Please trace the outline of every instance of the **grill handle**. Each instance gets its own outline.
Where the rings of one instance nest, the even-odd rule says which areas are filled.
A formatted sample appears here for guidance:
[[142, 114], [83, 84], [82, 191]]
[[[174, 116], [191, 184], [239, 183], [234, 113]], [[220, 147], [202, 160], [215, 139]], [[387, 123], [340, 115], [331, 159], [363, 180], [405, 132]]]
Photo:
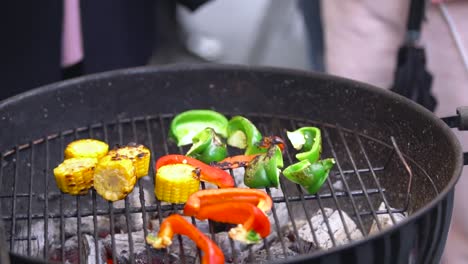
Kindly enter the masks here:
[[[453, 128], [457, 128], [460, 130], [465, 131], [463, 130], [468, 130], [468, 106], [464, 106], [462, 107], [458, 107], [457, 110], [457, 115], [455, 116], [451, 116], [442, 118], [442, 119], [449, 127]], [[468, 165], [468, 152], [464, 152], [464, 165]]]

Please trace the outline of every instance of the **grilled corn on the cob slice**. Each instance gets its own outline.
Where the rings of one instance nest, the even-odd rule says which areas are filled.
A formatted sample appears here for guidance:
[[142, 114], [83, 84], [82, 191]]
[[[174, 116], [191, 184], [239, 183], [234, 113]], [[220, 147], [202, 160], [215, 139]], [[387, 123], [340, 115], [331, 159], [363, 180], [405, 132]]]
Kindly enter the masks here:
[[100, 159], [108, 153], [109, 145], [104, 142], [98, 140], [92, 139], [81, 139], [72, 142], [66, 147], [65, 152], [65, 159], [74, 158], [84, 157], [95, 158]]
[[199, 189], [199, 181], [196, 172], [195, 167], [187, 164], [171, 164], [160, 167], [157, 171], [155, 177], [155, 195], [159, 200], [172, 203], [183, 203], [187, 201], [188, 197]]
[[147, 175], [148, 173], [150, 161], [150, 153], [149, 149], [144, 146], [140, 144], [141, 145], [130, 145], [122, 147], [109, 151], [109, 155], [118, 156], [125, 156], [131, 160], [132, 160], [136, 173], [136, 178], [140, 178]]
[[94, 175], [94, 187], [98, 194], [99, 194], [105, 199], [111, 201], [116, 201], [125, 198], [133, 189], [136, 182], [135, 167], [134, 169], [133, 163], [130, 159], [124, 156], [117, 156], [107, 155], [100, 159], [96, 167]]
[[94, 170], [97, 163], [97, 158], [71, 158], [62, 162], [59, 166], [54, 169], [54, 174], [58, 187], [62, 192], [71, 194], [76, 195], [80, 194], [84, 194], [93, 186]]

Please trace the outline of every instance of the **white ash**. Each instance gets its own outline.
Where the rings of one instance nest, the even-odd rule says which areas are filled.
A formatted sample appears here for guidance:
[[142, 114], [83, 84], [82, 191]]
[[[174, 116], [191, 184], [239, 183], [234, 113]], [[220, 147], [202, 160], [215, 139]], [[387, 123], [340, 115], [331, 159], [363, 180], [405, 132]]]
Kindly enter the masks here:
[[337, 181], [332, 184], [332, 185], [334, 189], [334, 190], [338, 191], [342, 191], [344, 190], [344, 186], [343, 181], [339, 180], [337, 180]]
[[[110, 231], [110, 222], [108, 216], [96, 216], [96, 222], [97, 232], [99, 236], [103, 236], [107, 235]], [[94, 216], [80, 217], [80, 231], [81, 233], [93, 235], [94, 233]], [[65, 237], [67, 238], [75, 235], [79, 232], [77, 231], [78, 223], [77, 218], [66, 218], [64, 221]]]
[[[189, 238], [185, 236], [181, 235], [180, 238], [182, 241], [182, 248], [181, 246], [178, 235], [175, 235], [172, 240], [172, 244], [169, 248], [169, 252], [171, 253], [171, 257], [175, 259], [177, 263], [185, 263], [189, 264], [196, 263], [197, 255], [198, 254], [197, 247], [194, 241], [193, 241]], [[210, 238], [212, 237], [208, 235], [206, 235]], [[184, 251], [181, 251], [181, 247], [182, 249]]]
[[[130, 213], [130, 228], [132, 232], [139, 231], [143, 229], [143, 213]], [[128, 202], [129, 207], [141, 208], [142, 206], [140, 199], [140, 190], [139, 186], [135, 186], [134, 190], [127, 196]], [[128, 232], [127, 220], [128, 220], [125, 214], [120, 214], [122, 215], [115, 216], [115, 225], [116, 229], [124, 232]], [[153, 193], [149, 191], [145, 188], [143, 188], [143, 194], [145, 202], [144, 201], [145, 206], [157, 204]], [[125, 200], [120, 200], [113, 203], [114, 208], [121, 209], [125, 208]], [[153, 214], [148, 212], [146, 214], [146, 221], [148, 222]]]
[[[310, 227], [308, 223], [301, 227], [298, 231], [300, 238], [306, 242], [312, 243], [315, 248], [324, 249], [328, 249], [334, 246], [326, 223], [321, 210], [318, 210], [310, 220], [314, 231], [316, 235], [318, 244], [315, 243]], [[350, 242], [341, 219], [339, 211], [328, 208], [324, 208], [325, 214], [329, 221], [330, 228], [337, 245], [344, 244]], [[357, 240], [363, 238], [361, 231], [357, 227], [353, 220], [343, 211], [342, 212], [344, 224], [347, 226], [351, 240]]]
[[[33, 221], [31, 225], [31, 240], [30, 244], [31, 250], [31, 256], [37, 256], [42, 257], [44, 251], [44, 246], [49, 247], [51, 243], [55, 241], [59, 241], [60, 237], [60, 231], [58, 222], [48, 218], [48, 231], [47, 233], [48, 245], [45, 245], [44, 220]], [[20, 252], [27, 252], [27, 240], [20, 240], [15, 242], [15, 248], [21, 248]], [[16, 237], [27, 237], [28, 231], [28, 227], [26, 221], [25, 224], [21, 226], [21, 229]]]
[[[94, 239], [94, 237], [86, 234], [82, 236], [82, 238], [83, 244], [82, 249], [86, 258], [87, 263], [93, 263], [102, 264], [107, 262], [106, 250], [105, 250], [103, 242], [100, 240], [97, 241], [98, 248], [98, 252], [96, 252], [96, 242]], [[96, 255], [98, 255], [98, 256], [96, 259]]]
[[[377, 218], [380, 224], [382, 229], [385, 229], [390, 227], [394, 225], [394, 224], [390, 215], [391, 214], [385, 213], [387, 214], [377, 214]], [[400, 222], [406, 218], [406, 217], [408, 217], [401, 213], [392, 213], [394, 219], [396, 223]], [[377, 225], [376, 220], [374, 220], [371, 226], [369, 233], [369, 235], [374, 234], [379, 232], [379, 229]], [[378, 210], [381, 211], [387, 210], [385, 203], [382, 202], [380, 205]], [[394, 208], [390, 208], [390, 210], [394, 210]]]
[[244, 179], [245, 169], [242, 167], [234, 169], [233, 170], [233, 178], [234, 176], [236, 186], [240, 188], [248, 188], [244, 183]]

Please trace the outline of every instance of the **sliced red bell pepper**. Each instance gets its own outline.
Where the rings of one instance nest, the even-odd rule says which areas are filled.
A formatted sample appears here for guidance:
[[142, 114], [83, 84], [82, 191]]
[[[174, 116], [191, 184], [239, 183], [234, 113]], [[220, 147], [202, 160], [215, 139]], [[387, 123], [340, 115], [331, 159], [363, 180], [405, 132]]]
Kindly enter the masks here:
[[257, 206], [260, 210], [266, 213], [271, 210], [272, 204], [272, 200], [270, 196], [266, 193], [260, 190], [255, 189], [239, 188], [227, 188], [225, 189], [214, 189], [200, 190], [190, 195], [185, 205], [184, 210], [184, 215], [193, 216], [197, 214], [201, 208], [207, 206], [215, 204], [228, 202], [247, 203]]
[[202, 264], [211, 264], [224, 263], [225, 258], [220, 248], [211, 240], [194, 226], [179, 215], [173, 214], [164, 220], [161, 225], [157, 236], [150, 234], [146, 237], [146, 241], [152, 246], [157, 249], [164, 248], [171, 245], [174, 234], [179, 234], [187, 236], [195, 242], [198, 248], [199, 248], [204, 252], [202, 260]]
[[209, 182], [214, 184], [221, 188], [235, 187], [235, 183], [233, 178], [230, 174], [223, 170], [215, 167], [210, 166], [198, 160], [183, 155], [171, 154], [162, 157], [158, 159], [155, 166], [157, 171], [161, 167], [165, 165], [174, 164], [181, 164], [179, 163], [188, 164], [199, 169], [200, 173], [200, 179], [198, 180]]
[[229, 231], [229, 235], [232, 239], [247, 243], [256, 243], [260, 241], [260, 238], [266, 238], [270, 233], [270, 223], [266, 214], [256, 206], [250, 203], [234, 201], [226, 202], [207, 205], [201, 207], [195, 217], [200, 220], [209, 219], [218, 222], [237, 224], [239, 225]]

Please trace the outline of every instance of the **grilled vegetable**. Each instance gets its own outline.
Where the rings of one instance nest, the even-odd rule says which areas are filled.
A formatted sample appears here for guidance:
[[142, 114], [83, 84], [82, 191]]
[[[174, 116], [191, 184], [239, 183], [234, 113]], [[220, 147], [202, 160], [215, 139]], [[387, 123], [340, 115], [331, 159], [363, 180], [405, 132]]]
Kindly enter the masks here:
[[186, 155], [204, 162], [209, 163], [222, 160], [227, 156], [227, 151], [226, 144], [222, 140], [220, 136], [216, 133], [214, 129], [207, 127], [195, 136], [192, 140], [193, 144], [189, 151], [188, 151]]
[[149, 234], [146, 238], [147, 243], [153, 247], [158, 249], [167, 247], [171, 245], [174, 234], [179, 234], [187, 236], [194, 241], [198, 248], [199, 248], [204, 252], [202, 260], [202, 264], [223, 264], [225, 259], [223, 253], [219, 247], [211, 240], [194, 226], [179, 215], [173, 214], [164, 220], [157, 235]]
[[322, 149], [322, 145], [321, 132], [319, 128], [315, 127], [302, 127], [292, 132], [287, 131], [287, 136], [291, 143], [295, 149], [302, 152], [296, 154], [296, 158], [301, 161], [304, 160], [308, 160], [311, 164], [319, 160]]
[[241, 149], [245, 149], [245, 155], [248, 155], [262, 153], [266, 153], [267, 149], [259, 147], [262, 141], [262, 135], [252, 122], [246, 118], [241, 116], [234, 116], [229, 122], [227, 126], [227, 136], [228, 134], [227, 144], [233, 147]]
[[229, 202], [245, 203], [249, 203], [254, 205], [258, 207], [261, 211], [266, 212], [270, 211], [272, 206], [272, 200], [270, 196], [266, 193], [262, 191], [254, 189], [240, 188], [228, 188], [224, 189], [214, 189], [200, 190], [192, 194], [188, 199], [184, 207], [184, 215], [189, 216], [195, 216], [202, 207], [220, 203]]
[[210, 166], [196, 159], [181, 155], [171, 154], [173, 155], [167, 155], [160, 158], [158, 160], [156, 163], [156, 171], [163, 166], [171, 164], [187, 164], [192, 166], [199, 170], [199, 180], [212, 183], [216, 185], [221, 188], [226, 188], [235, 186], [234, 180], [230, 174], [218, 168]]
[[330, 158], [330, 159], [319, 160], [319, 161], [312, 163], [307, 160], [304, 160], [289, 166], [283, 171], [283, 175], [290, 180], [302, 186], [306, 189], [309, 194], [315, 194], [321, 187], [327, 178], [331, 169], [335, 163], [334, 159]]
[[169, 134], [171, 138], [175, 140], [178, 146], [188, 145], [188, 144], [192, 143], [192, 138], [206, 128], [209, 127], [215, 130], [219, 134], [224, 137], [227, 137], [227, 127], [228, 121], [225, 116], [217, 112], [210, 110], [191, 110], [180, 113], [171, 121], [170, 128]]
[[109, 145], [104, 142], [98, 140], [92, 139], [82, 139], [71, 142], [67, 147], [64, 152], [66, 158], [64, 159], [85, 157], [90, 158], [95, 158], [100, 159], [108, 153]]
[[229, 235], [232, 239], [247, 243], [256, 243], [260, 241], [260, 239], [268, 236], [270, 232], [270, 223], [268, 218], [265, 213], [256, 206], [250, 203], [234, 201], [227, 202], [224, 202], [202, 206], [194, 216], [196, 218], [200, 220], [208, 219], [219, 222], [234, 224], [238, 224], [238, 226], [229, 230]]
[[86, 194], [89, 188], [93, 187], [94, 170], [97, 163], [97, 158], [69, 158], [61, 163], [61, 164], [53, 170], [54, 174], [58, 187], [62, 192], [71, 194], [76, 195], [82, 194]]
[[148, 175], [150, 159], [150, 153], [149, 149], [144, 146], [140, 144], [129, 144], [128, 146], [122, 147], [109, 151], [109, 155], [116, 156], [124, 156], [128, 158], [133, 162], [133, 166], [135, 167], [135, 171], [137, 179], [142, 177]]
[[183, 203], [187, 201], [188, 197], [199, 189], [200, 182], [199, 182], [197, 173], [199, 173], [195, 167], [187, 164], [170, 164], [168, 165], [162, 166], [157, 169], [155, 177], [155, 195], [159, 200], [174, 203]]
[[212, 166], [222, 169], [222, 170], [239, 168], [240, 167], [244, 167], [248, 166], [251, 161], [260, 154], [254, 154], [250, 155], [240, 155], [229, 157], [226, 158], [221, 161], [209, 164]]
[[98, 193], [105, 199], [111, 201], [116, 201], [125, 198], [133, 189], [136, 182], [135, 168], [134, 168], [132, 160], [125, 156], [117, 156], [107, 155], [100, 159], [95, 169], [94, 182], [94, 187]]
[[278, 187], [279, 181], [279, 176], [280, 170], [283, 166], [283, 162], [281, 150], [278, 146], [274, 145], [269, 148], [267, 153], [261, 154], [254, 158], [245, 169], [244, 180], [244, 184], [249, 187], [254, 188]]

